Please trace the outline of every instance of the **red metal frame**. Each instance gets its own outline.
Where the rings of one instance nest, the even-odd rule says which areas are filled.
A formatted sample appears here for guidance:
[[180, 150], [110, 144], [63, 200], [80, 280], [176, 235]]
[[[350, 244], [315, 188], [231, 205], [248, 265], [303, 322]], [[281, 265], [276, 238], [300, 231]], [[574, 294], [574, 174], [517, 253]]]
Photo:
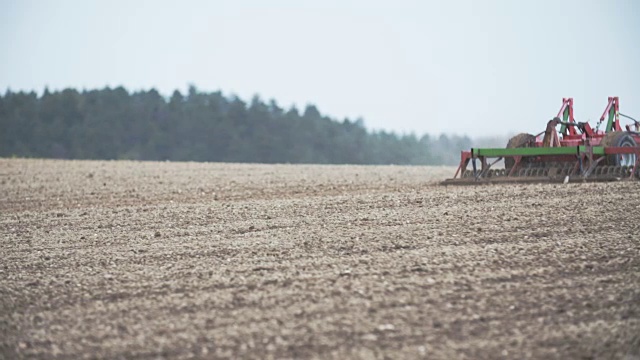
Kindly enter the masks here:
[[615, 116], [613, 125], [612, 130], [615, 131], [622, 131], [622, 129], [620, 125], [619, 116], [619, 98], [617, 97], [609, 97], [608, 100], [608, 104], [603, 113], [603, 114], [600, 119], [600, 122], [603, 122], [605, 118], [610, 111], [612, 106], [613, 108], [614, 106], [614, 112]]
[[[573, 146], [584, 145], [588, 143], [592, 145], [599, 145], [606, 132], [602, 130], [595, 130], [587, 123], [580, 123], [581, 132], [577, 132], [577, 126], [567, 126], [560, 139], [557, 133], [547, 146]], [[614, 113], [614, 120], [612, 126], [612, 131], [624, 131], [620, 123], [619, 112], [619, 97], [608, 97], [608, 103], [600, 119], [600, 123], [604, 122], [613, 107]], [[568, 122], [572, 124], [578, 124], [575, 120], [573, 107], [574, 103], [573, 98], [563, 98], [561, 107], [556, 118], [561, 118], [567, 108], [569, 112]], [[538, 135], [535, 145], [539, 147], [544, 146], [543, 140]], [[640, 135], [633, 135], [635, 142], [640, 144]], [[626, 127], [627, 131], [631, 132], [631, 128], [628, 124]], [[636, 128], [639, 128], [640, 126], [636, 124]]]
[[[574, 117], [573, 106], [573, 98], [563, 98], [563, 102], [561, 107], [556, 117], [561, 119], [564, 113], [568, 106], [569, 112], [569, 117], [568, 122], [573, 123], [575, 123]], [[569, 135], [570, 136], [574, 136], [579, 135], [573, 126], [568, 126], [567, 129], [568, 134], [567, 133], [563, 134], [564, 136]]]
[[[592, 169], [606, 157], [600, 156], [596, 156], [593, 152], [594, 145], [585, 145], [585, 151], [581, 152], [576, 155], [568, 156], [549, 155], [543, 156], [538, 156], [530, 161], [535, 162], [552, 162], [556, 161], [563, 162], [567, 162], [576, 161], [570, 175], [579, 175], [578, 170], [582, 170], [582, 175], [590, 173]], [[604, 147], [604, 155], [629, 154], [636, 154], [636, 161], [631, 169], [629, 178], [632, 179], [640, 167], [640, 147]], [[471, 151], [461, 151], [461, 160], [453, 179], [462, 178], [470, 161], [473, 161], [477, 158], [474, 158]], [[515, 156], [508, 156], [514, 158], [515, 163], [507, 176], [513, 176], [523, 156]], [[486, 156], [478, 156], [477, 159], [480, 160], [481, 166], [478, 171], [482, 172], [488, 169]]]
[[[570, 156], [548, 155], [529, 158], [530, 162], [569, 162], [576, 161], [573, 172], [574, 175], [582, 164], [583, 172], [586, 164], [590, 168], [597, 166], [604, 156], [593, 156], [593, 146], [599, 146], [606, 132], [602, 130], [595, 130], [587, 123], [576, 123], [573, 108], [573, 98], [563, 98], [561, 107], [556, 117], [548, 123], [548, 131], [552, 137], [548, 139], [548, 144], [544, 144], [541, 138], [542, 133], [537, 136], [534, 146], [539, 147], [548, 146], [553, 147], [557, 146], [568, 147], [584, 145], [586, 151], [576, 156]], [[619, 118], [619, 97], [609, 97], [607, 106], [600, 119], [601, 124], [613, 108], [614, 116], [612, 127], [612, 131], [622, 131]], [[605, 155], [636, 153], [636, 162], [631, 173], [632, 178], [640, 165], [640, 147], [604, 147]], [[470, 161], [474, 161], [474, 171], [475, 169], [475, 159], [470, 151], [462, 151], [460, 163], [453, 178], [462, 177], [465, 172]], [[560, 139], [555, 128], [559, 123], [558, 119], [568, 110], [567, 122], [574, 125], [566, 126]], [[509, 156], [515, 163], [508, 175], [513, 175], [523, 156]], [[481, 163], [481, 172], [490, 168], [485, 157], [478, 157]], [[626, 127], [633, 137], [636, 143], [640, 144], [640, 135], [632, 133], [628, 124]], [[640, 125], [636, 123], [636, 128], [640, 128]]]

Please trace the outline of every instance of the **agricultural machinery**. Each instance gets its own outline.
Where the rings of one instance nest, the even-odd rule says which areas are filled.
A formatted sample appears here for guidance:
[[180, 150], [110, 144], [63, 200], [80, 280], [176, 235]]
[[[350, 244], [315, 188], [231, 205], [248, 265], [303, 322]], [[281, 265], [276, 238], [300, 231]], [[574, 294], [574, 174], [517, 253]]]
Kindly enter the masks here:
[[[506, 148], [473, 148], [469, 151], [462, 151], [460, 163], [454, 177], [443, 182], [444, 185], [516, 182], [550, 182], [605, 181], [640, 178], [640, 122], [619, 112], [619, 97], [609, 97], [607, 106], [595, 128], [586, 123], [574, 121], [573, 98], [564, 98], [560, 110], [556, 116], [548, 122], [545, 130], [536, 135], [525, 133], [518, 134], [508, 141]], [[620, 117], [632, 122], [622, 127]], [[504, 168], [493, 167], [504, 159]], [[599, 129], [604, 123], [604, 130]]]

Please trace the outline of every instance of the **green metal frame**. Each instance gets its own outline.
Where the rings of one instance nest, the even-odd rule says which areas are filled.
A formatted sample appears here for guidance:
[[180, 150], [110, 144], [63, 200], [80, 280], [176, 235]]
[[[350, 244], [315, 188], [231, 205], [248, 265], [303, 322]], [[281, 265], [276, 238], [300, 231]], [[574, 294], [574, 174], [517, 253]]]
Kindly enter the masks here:
[[[473, 158], [482, 157], [493, 157], [516, 156], [536, 156], [571, 155], [575, 155], [587, 152], [587, 146], [582, 146], [560, 147], [550, 147], [516, 148], [475, 148], [471, 149], [472, 155]], [[591, 147], [592, 153], [596, 155], [605, 155], [604, 147], [600, 146]]]
[[[570, 115], [570, 109], [568, 105], [564, 110], [563, 115], [563, 119], [561, 120], [565, 123], [567, 123]], [[560, 134], [566, 134], [567, 129], [567, 125], [566, 124], [562, 124], [560, 130]]]
[[615, 106], [612, 105], [609, 111], [607, 125], [605, 131], [607, 133], [611, 132], [612, 131], [615, 118]]

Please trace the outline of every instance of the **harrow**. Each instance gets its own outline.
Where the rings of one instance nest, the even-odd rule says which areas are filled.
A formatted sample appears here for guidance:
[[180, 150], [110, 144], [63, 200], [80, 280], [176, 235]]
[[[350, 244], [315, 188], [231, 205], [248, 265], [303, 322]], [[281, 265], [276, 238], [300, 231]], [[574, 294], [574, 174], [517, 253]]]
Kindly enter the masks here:
[[[640, 179], [640, 122], [619, 112], [619, 97], [609, 97], [607, 106], [595, 128], [584, 122], [575, 122], [572, 98], [564, 98], [560, 110], [556, 116], [548, 122], [545, 130], [536, 135], [525, 133], [518, 134], [508, 141], [506, 148], [473, 148], [468, 151], [462, 151], [460, 163], [453, 178], [445, 180], [442, 185], [497, 183], [581, 182], [631, 180]], [[621, 126], [620, 117], [633, 121], [632, 125]], [[493, 167], [504, 159], [504, 168]], [[598, 130], [602, 124], [606, 124], [604, 130]]]

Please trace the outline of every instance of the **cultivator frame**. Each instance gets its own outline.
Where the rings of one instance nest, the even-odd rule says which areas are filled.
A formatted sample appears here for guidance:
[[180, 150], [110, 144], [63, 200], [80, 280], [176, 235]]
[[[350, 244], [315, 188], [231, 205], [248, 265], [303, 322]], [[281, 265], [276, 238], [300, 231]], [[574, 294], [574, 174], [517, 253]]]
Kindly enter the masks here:
[[[443, 185], [470, 185], [488, 183], [507, 183], [580, 182], [630, 180], [640, 179], [640, 122], [619, 112], [619, 97], [610, 97], [606, 108], [595, 130], [587, 123], [577, 123], [573, 117], [573, 98], [564, 98], [562, 106], [556, 117], [548, 122], [545, 131], [536, 135], [522, 134], [528, 141], [517, 146], [504, 148], [473, 148], [469, 151], [462, 151], [460, 163], [453, 178], [444, 181]], [[624, 132], [620, 124], [620, 116], [634, 120], [635, 132], [628, 124]], [[505, 160], [505, 168], [496, 169], [491, 168], [501, 160]], [[606, 121], [604, 130], [597, 130]], [[561, 125], [560, 131], [556, 132], [557, 125]]]

